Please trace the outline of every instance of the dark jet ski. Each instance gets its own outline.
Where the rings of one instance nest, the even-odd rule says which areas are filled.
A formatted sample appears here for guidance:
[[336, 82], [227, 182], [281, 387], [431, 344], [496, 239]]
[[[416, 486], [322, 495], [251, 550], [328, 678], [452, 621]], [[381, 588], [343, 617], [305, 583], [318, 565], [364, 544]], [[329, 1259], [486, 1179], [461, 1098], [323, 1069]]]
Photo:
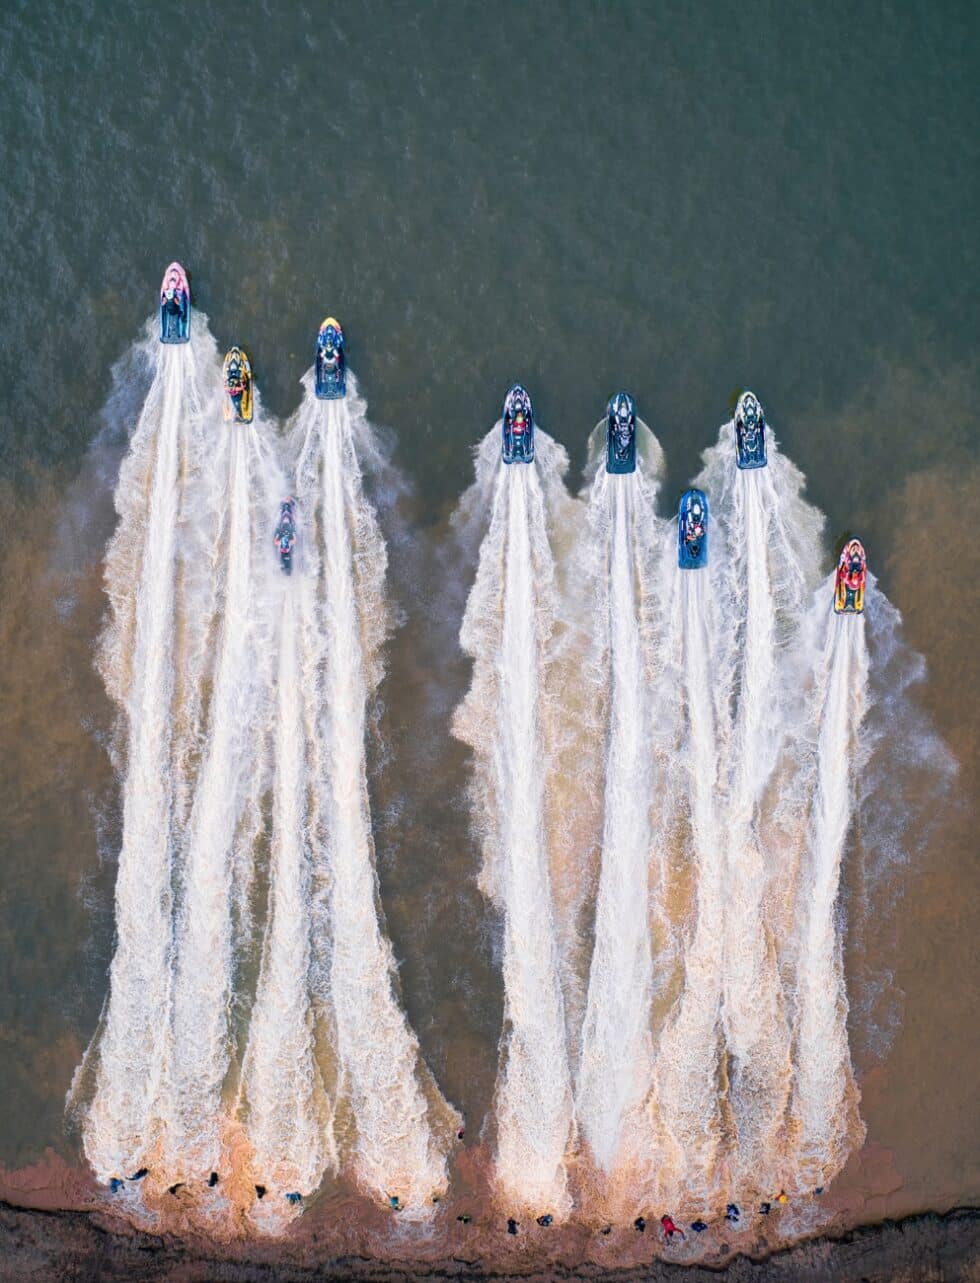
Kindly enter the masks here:
[[237, 345], [228, 351], [224, 360], [223, 371], [225, 393], [224, 408], [224, 417], [226, 422], [251, 423], [253, 415], [252, 377], [250, 365], [247, 355]]
[[846, 543], [841, 553], [836, 573], [834, 609], [836, 613], [862, 613], [864, 609], [864, 597], [867, 572], [866, 553], [860, 540], [853, 538]]
[[507, 464], [515, 462], [531, 463], [534, 457], [534, 422], [530, 396], [520, 384], [514, 384], [508, 392], [503, 407], [503, 437], [502, 454], [503, 462]]
[[189, 285], [183, 267], [178, 263], [173, 261], [165, 271], [160, 292], [161, 342], [169, 344], [184, 343], [189, 340], [191, 305]]
[[287, 575], [291, 574], [293, 557], [296, 541], [296, 533], [294, 507], [295, 503], [294, 497], [290, 496], [281, 503], [279, 513], [279, 521], [274, 533], [274, 542], [279, 554], [281, 569]]
[[623, 474], [635, 472], [636, 463], [636, 416], [634, 400], [627, 392], [620, 392], [610, 400], [607, 410], [607, 456], [606, 469], [608, 473]]
[[737, 465], [739, 469], [751, 469], [764, 467], [767, 463], [765, 433], [766, 428], [763, 410], [756, 396], [750, 390], [742, 393], [737, 402], [734, 418], [736, 445]]
[[708, 522], [709, 514], [707, 497], [700, 489], [690, 489], [684, 493], [680, 501], [678, 515], [678, 564], [681, 569], [690, 570], [702, 568], [708, 563]]
[[334, 317], [328, 317], [323, 322], [318, 333], [315, 356], [315, 396], [320, 399], [338, 399], [346, 396], [346, 368], [344, 335], [339, 322]]

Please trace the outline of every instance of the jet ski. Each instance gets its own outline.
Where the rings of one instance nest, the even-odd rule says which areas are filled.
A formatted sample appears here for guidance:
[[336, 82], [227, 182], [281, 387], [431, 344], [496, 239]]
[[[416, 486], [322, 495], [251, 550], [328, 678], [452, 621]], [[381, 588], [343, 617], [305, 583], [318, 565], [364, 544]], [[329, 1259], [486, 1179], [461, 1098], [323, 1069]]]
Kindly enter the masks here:
[[293, 497], [289, 496], [281, 503], [279, 511], [279, 521], [274, 533], [274, 542], [279, 554], [281, 568], [284, 574], [290, 575], [292, 570], [292, 562], [296, 539], [296, 533], [294, 507], [295, 501]]
[[177, 262], [172, 262], [165, 271], [160, 292], [161, 342], [169, 344], [183, 343], [189, 340], [191, 305], [189, 285], [183, 267]]
[[636, 463], [636, 416], [634, 400], [627, 392], [620, 392], [610, 399], [607, 409], [607, 454], [606, 469], [608, 473], [623, 474], [635, 472]]
[[680, 501], [678, 513], [678, 564], [681, 569], [690, 570], [702, 568], [708, 563], [708, 527], [709, 509], [706, 495], [700, 489], [690, 489], [684, 493]]
[[864, 609], [864, 595], [867, 572], [866, 553], [860, 540], [853, 538], [846, 542], [840, 556], [836, 573], [834, 608], [836, 613], [862, 613]]
[[751, 391], [742, 392], [737, 403], [734, 418], [736, 445], [736, 461], [739, 469], [751, 469], [764, 467], [767, 463], [765, 433], [766, 428], [763, 410], [757, 398]]
[[340, 324], [334, 317], [327, 317], [318, 331], [315, 356], [315, 396], [320, 399], [338, 399], [346, 396], [346, 367], [344, 335]]
[[245, 352], [237, 346], [233, 346], [224, 357], [223, 371], [225, 395], [224, 406], [224, 417], [226, 422], [251, 423], [253, 414], [252, 377], [249, 361]]
[[525, 389], [519, 384], [514, 384], [508, 392], [503, 405], [502, 424], [503, 439], [502, 450], [502, 457], [505, 464], [516, 462], [531, 463], [534, 457], [534, 421], [530, 397]]

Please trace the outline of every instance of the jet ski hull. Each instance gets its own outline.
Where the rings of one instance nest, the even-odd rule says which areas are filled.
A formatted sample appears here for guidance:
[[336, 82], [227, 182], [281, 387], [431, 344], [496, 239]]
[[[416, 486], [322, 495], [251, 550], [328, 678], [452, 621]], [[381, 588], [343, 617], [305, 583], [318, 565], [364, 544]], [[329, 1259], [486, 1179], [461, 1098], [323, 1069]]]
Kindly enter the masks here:
[[866, 554], [861, 541], [857, 539], [852, 539], [847, 542], [842, 550], [836, 571], [834, 605], [835, 612], [839, 614], [853, 613], [858, 614], [863, 613], [867, 570]]
[[505, 398], [502, 417], [502, 460], [506, 465], [517, 462], [530, 463], [534, 460], [534, 424], [533, 411], [529, 395], [521, 385], [513, 385]]
[[767, 466], [766, 439], [766, 423], [761, 405], [753, 393], [745, 392], [739, 397], [734, 418], [737, 467], [746, 470]]
[[681, 498], [678, 511], [678, 564], [681, 570], [696, 570], [708, 565], [708, 531], [709, 509], [706, 495], [698, 489], [689, 489]]
[[235, 345], [225, 356], [223, 367], [224, 389], [225, 393], [223, 407], [225, 421], [243, 424], [251, 423], [253, 415], [253, 398], [252, 375], [249, 361], [245, 351]]
[[344, 335], [339, 322], [332, 317], [328, 317], [323, 322], [318, 333], [315, 354], [315, 394], [318, 399], [340, 399], [346, 396], [346, 364]]
[[607, 410], [607, 450], [606, 471], [611, 474], [628, 474], [634, 472], [636, 467], [636, 424], [635, 403], [629, 394], [621, 392], [610, 400]]
[[279, 519], [274, 535], [274, 542], [279, 556], [281, 571], [287, 575], [291, 575], [296, 542], [296, 532], [294, 507], [295, 501], [290, 498], [283, 501], [280, 506]]
[[189, 341], [191, 309], [190, 290], [185, 271], [179, 263], [173, 261], [166, 270], [161, 284], [160, 302], [161, 342], [167, 344], [185, 343]]

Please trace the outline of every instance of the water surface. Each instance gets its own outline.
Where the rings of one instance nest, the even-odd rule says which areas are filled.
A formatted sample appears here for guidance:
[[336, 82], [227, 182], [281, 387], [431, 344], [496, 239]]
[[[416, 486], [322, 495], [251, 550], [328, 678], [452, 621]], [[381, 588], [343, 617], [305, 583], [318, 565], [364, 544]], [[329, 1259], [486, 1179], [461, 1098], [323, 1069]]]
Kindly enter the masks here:
[[105, 998], [120, 803], [107, 750], [111, 714], [91, 659], [103, 607], [98, 560], [113, 523], [108, 496], [135, 395], [110, 372], [140, 333], [165, 263], [180, 257], [220, 344], [246, 345], [268, 409], [283, 419], [298, 405], [316, 326], [328, 310], [342, 319], [372, 418], [392, 427], [396, 463], [411, 488], [388, 514], [396, 593], [408, 617], [391, 648], [381, 725], [387, 755], [375, 773], [375, 822], [385, 909], [408, 1015], [444, 1091], [478, 1128], [492, 1091], [501, 1013], [497, 928], [475, 886], [479, 861], [465, 812], [466, 755], [449, 737], [449, 717], [469, 678], [455, 640], [470, 569], [447, 563], [444, 520], [472, 475], [470, 453], [515, 377], [529, 385], [542, 423], [570, 450], [576, 485], [588, 433], [613, 389], [628, 386], [667, 453], [664, 512], [697, 467], [738, 386], [752, 385], [834, 535], [854, 528], [931, 670], [921, 697], [962, 764], [957, 804], [908, 863], [895, 907], [883, 904], [849, 958], [897, 980], [853, 1036], [871, 1141], [895, 1149], [899, 1203], [939, 1206], [980, 1196], [971, 1066], [977, 1064], [974, 863], [969, 801], [977, 793], [975, 584], [980, 567], [977, 401], [980, 23], [976, 6], [823, 5], [810, 11], [764, 5], [593, 6], [364, 3], [341, 8], [238, 7], [17, 3], [0, 15], [0, 249], [8, 286], [0, 296], [0, 511], [3, 520], [0, 835], [0, 1159], [28, 1163], [50, 1145], [73, 1154], [63, 1117], [64, 1093]]

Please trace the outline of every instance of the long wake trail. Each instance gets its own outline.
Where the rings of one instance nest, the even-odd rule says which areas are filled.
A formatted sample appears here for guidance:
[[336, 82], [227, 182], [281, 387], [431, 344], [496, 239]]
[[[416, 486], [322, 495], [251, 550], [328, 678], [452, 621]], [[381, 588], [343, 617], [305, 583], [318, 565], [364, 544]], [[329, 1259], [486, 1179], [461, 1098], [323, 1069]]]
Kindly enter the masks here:
[[375, 448], [355, 384], [343, 401], [318, 402], [309, 381], [296, 428], [303, 442], [299, 466], [301, 506], [305, 513], [317, 512], [320, 561], [319, 608], [324, 647], [315, 757], [323, 808], [320, 882], [325, 909], [325, 931], [318, 933], [320, 1002], [329, 1009], [345, 1100], [353, 1125], [338, 1138], [341, 1165], [349, 1163], [355, 1180], [376, 1199], [397, 1195], [401, 1207], [421, 1215], [447, 1186], [446, 1149], [455, 1116], [439, 1095], [422, 1064], [418, 1043], [396, 998], [394, 954], [382, 930], [367, 785], [367, 702], [380, 676], [379, 648], [387, 629], [388, 612], [384, 588], [387, 554], [375, 514], [363, 493], [360, 457]]
[[[336, 1164], [327, 1098], [315, 1053], [315, 1033], [310, 982], [312, 949], [311, 888], [311, 818], [309, 794], [309, 744], [316, 713], [318, 645], [314, 577], [304, 563], [283, 586], [276, 691], [275, 768], [270, 871], [270, 917], [243, 1071], [243, 1090], [256, 1177], [278, 1195], [294, 1191], [309, 1195]], [[269, 1201], [279, 1212], [286, 1205]]]
[[167, 1069], [168, 1109], [167, 1152], [169, 1171], [200, 1178], [218, 1167], [222, 1148], [223, 1090], [232, 1052], [231, 1010], [235, 953], [232, 912], [235, 877], [247, 876], [248, 863], [236, 858], [236, 837], [252, 788], [252, 775], [263, 768], [254, 750], [256, 720], [270, 717], [264, 657], [269, 653], [265, 607], [269, 556], [262, 558], [256, 550], [268, 547], [268, 529], [281, 486], [260, 415], [252, 425], [214, 426], [226, 435], [228, 506], [223, 541], [226, 563], [223, 609], [207, 725], [207, 739], [190, 817], [182, 876]]
[[455, 733], [477, 752], [475, 791], [486, 821], [483, 887], [503, 912], [504, 1038], [495, 1099], [496, 1146], [494, 1179], [496, 1194], [512, 1208], [538, 1208], [561, 1218], [570, 1210], [565, 1159], [572, 1132], [572, 1090], [544, 818], [547, 763], [540, 730], [543, 654], [552, 620], [550, 603], [554, 566], [548, 535], [545, 495], [537, 470], [548, 470], [557, 481], [564, 455], [538, 430], [535, 464], [506, 466], [499, 460], [499, 424], [480, 447], [476, 499], [492, 498], [490, 525], [481, 549], [479, 569], [463, 621], [460, 644], [475, 660], [473, 685], [457, 715]]
[[839, 1171], [851, 1150], [862, 1142], [864, 1131], [858, 1113], [858, 1095], [852, 1068], [847, 1035], [847, 1001], [837, 907], [842, 865], [854, 807], [856, 774], [861, 763], [859, 735], [867, 704], [869, 668], [864, 615], [836, 615], [831, 608], [833, 578], [819, 589], [812, 613], [825, 633], [815, 667], [808, 728], [816, 744], [815, 788], [808, 827], [799, 898], [800, 935], [795, 1026], [795, 1072], [791, 1114], [796, 1131], [796, 1181], [802, 1190], [825, 1184]]
[[632, 1145], [624, 1134], [625, 1120], [648, 1092], [653, 1070], [651, 1011], [654, 966], [650, 922], [652, 839], [651, 811], [655, 784], [648, 664], [641, 615], [644, 596], [653, 596], [654, 549], [661, 524], [655, 514], [656, 472], [662, 456], [652, 436], [642, 454], [653, 457], [654, 473], [652, 480], [642, 457], [634, 474], [610, 476], [601, 464], [591, 488], [587, 527], [596, 572], [589, 587], [596, 599], [597, 675], [609, 691], [601, 865], [596, 908], [595, 935], [576, 1088], [576, 1113], [581, 1133], [602, 1173], [611, 1178]]
[[672, 564], [667, 581], [674, 584], [668, 636], [675, 654], [663, 673], [677, 703], [676, 795], [689, 827], [685, 849], [695, 871], [694, 926], [685, 956], [683, 987], [661, 1035], [657, 1056], [654, 1097], [658, 1115], [655, 1171], [652, 1175], [653, 1190], [665, 1206], [703, 1210], [719, 1204], [727, 1193], [724, 1163], [726, 1141], [721, 1079], [725, 898], [725, 866], [720, 763], [724, 760], [727, 728], [725, 643], [720, 630], [716, 594], [716, 551], [706, 569], [683, 571], [676, 566], [675, 535], [671, 527], [669, 553]]
[[115, 896], [116, 947], [110, 971], [110, 993], [94, 1045], [97, 1055], [92, 1093], [83, 1122], [84, 1152], [103, 1181], [142, 1166], [161, 1137], [160, 1087], [163, 1070], [173, 946], [171, 924], [174, 833], [173, 793], [182, 761], [173, 726], [177, 617], [188, 595], [181, 591], [179, 526], [190, 485], [201, 467], [198, 427], [215, 401], [210, 389], [217, 387], [217, 354], [203, 316], [198, 317], [194, 342], [185, 346], [162, 346], [147, 338], [147, 353], [156, 370], [121, 471], [115, 499], [121, 522], [106, 554], [106, 586], [110, 601], [110, 619], [101, 645], [101, 665], [108, 691], [122, 705], [124, 746], [123, 829]]
[[737, 1189], [778, 1188], [783, 1160], [783, 1129], [792, 1073], [790, 1027], [785, 1010], [775, 937], [768, 899], [775, 872], [775, 858], [766, 848], [761, 830], [760, 807], [791, 718], [779, 696], [781, 667], [818, 576], [821, 516], [800, 497], [804, 478], [771, 442], [768, 467], [741, 472], [735, 465], [732, 424], [722, 428], [719, 445], [705, 453], [706, 467], [695, 484], [709, 493], [726, 543], [725, 625], [736, 641], [734, 718], [730, 761], [723, 764], [729, 781], [726, 826], [723, 1022], [729, 1059], [729, 1090], [738, 1142], [732, 1172]]

